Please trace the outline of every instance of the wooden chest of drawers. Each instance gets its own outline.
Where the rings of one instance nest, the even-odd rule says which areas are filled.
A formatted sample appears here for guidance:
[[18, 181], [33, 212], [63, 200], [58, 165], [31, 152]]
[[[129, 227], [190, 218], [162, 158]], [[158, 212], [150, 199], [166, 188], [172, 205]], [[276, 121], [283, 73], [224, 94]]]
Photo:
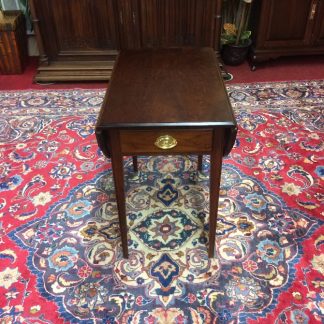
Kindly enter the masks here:
[[25, 65], [27, 57], [27, 43], [25, 21], [24, 15], [18, 11], [13, 11], [4, 13], [0, 12], [0, 74], [19, 74], [23, 72]]

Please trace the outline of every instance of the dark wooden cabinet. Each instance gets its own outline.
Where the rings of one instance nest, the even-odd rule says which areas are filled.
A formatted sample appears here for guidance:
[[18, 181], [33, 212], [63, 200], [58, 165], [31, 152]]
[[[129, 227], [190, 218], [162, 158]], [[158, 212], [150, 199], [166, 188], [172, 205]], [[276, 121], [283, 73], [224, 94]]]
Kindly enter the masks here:
[[250, 55], [252, 66], [254, 70], [256, 63], [272, 58], [276, 58], [280, 56], [314, 54], [324, 54], [324, 2], [321, 0], [262, 0], [255, 1], [252, 9], [251, 26], [254, 39]]
[[33, 18], [35, 33], [40, 54], [40, 63], [35, 80], [40, 81], [98, 80], [105, 79], [110, 75], [117, 52], [119, 42], [118, 29], [115, 12], [117, 12], [116, 4], [114, 0], [97, 0], [93, 1], [87, 0], [31, 0], [29, 1]]
[[118, 23], [120, 42], [118, 48], [131, 49], [141, 48], [140, 35], [140, 25], [139, 21], [140, 17], [139, 12], [139, 2], [136, 0], [118, 0], [117, 3], [117, 16], [116, 20]]
[[314, 27], [314, 38], [313, 36], [314, 41], [314, 45], [317, 46], [324, 48], [324, 2], [323, 0], [318, 2], [317, 12], [317, 16], [316, 21]]
[[23, 14], [19, 11], [12, 11], [4, 13], [5, 12], [0, 11], [0, 74], [18, 74], [23, 73], [26, 64], [27, 54], [27, 46], [25, 18]]
[[120, 49], [134, 49], [139, 48], [191, 46], [212, 47], [218, 52], [221, 17], [221, 0], [62, 0], [29, 0], [38, 45], [40, 53], [40, 63], [36, 77], [36, 81], [99, 80], [109, 79], [116, 55]]
[[208, 46], [213, 47], [214, 29], [213, 25], [216, 12], [216, 1], [204, 0], [143, 0], [141, 3], [141, 38], [143, 47], [166, 47], [189, 46]]

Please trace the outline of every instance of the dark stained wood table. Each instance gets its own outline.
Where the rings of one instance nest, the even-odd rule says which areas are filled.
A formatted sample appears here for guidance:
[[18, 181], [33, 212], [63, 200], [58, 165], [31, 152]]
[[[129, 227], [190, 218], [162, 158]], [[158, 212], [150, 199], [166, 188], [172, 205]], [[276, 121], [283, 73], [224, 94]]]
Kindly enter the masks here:
[[201, 165], [201, 155], [210, 154], [210, 196], [209, 239], [208, 257], [214, 257], [216, 227], [222, 162], [222, 157], [229, 153], [234, 143], [237, 130], [235, 118], [230, 104], [219, 69], [219, 64], [215, 54], [211, 48], [186, 49], [168, 49], [134, 50], [121, 51], [117, 59], [109, 86], [96, 125], [96, 135], [99, 147], [107, 157], [111, 157], [122, 241], [123, 257], [128, 258], [127, 232], [123, 163], [123, 155], [133, 155], [134, 167], [136, 171], [136, 155], [144, 155], [198, 154]]

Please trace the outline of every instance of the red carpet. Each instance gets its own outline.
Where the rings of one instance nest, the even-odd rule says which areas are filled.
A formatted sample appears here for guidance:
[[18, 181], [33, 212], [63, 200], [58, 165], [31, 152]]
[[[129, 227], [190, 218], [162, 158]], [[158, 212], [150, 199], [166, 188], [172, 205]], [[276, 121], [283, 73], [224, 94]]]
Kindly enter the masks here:
[[111, 165], [98, 149], [93, 128], [105, 90], [64, 90], [0, 92], [0, 323], [39, 323], [130, 324], [155, 323], [258, 324], [323, 323], [324, 242], [323, 211], [323, 118], [324, 81], [226, 85], [240, 129], [231, 155], [224, 159], [217, 228], [216, 259], [207, 259], [208, 182], [209, 157], [204, 157], [204, 173], [196, 174], [196, 157], [139, 157], [139, 173], [133, 174], [131, 160], [125, 158], [130, 260], [122, 259], [120, 239]]
[[[324, 79], [324, 56], [281, 58], [261, 64], [253, 73], [247, 63], [227, 69], [235, 78], [227, 84], [239, 126], [238, 139], [230, 157], [224, 160], [223, 178], [217, 234], [217, 258], [210, 263], [206, 257], [206, 238], [200, 234], [207, 218], [204, 201], [207, 194], [204, 177], [198, 186], [191, 180], [191, 171], [196, 167], [194, 159], [139, 159], [140, 172], [137, 178], [130, 175], [129, 220], [132, 227], [130, 244], [131, 262], [120, 259], [120, 244], [110, 164], [98, 150], [94, 134], [94, 123], [108, 82], [62, 83], [39, 85], [32, 82], [38, 62], [32, 58], [23, 75], [0, 76], [0, 144], [0, 323], [163, 323], [250, 324], [323, 323], [324, 244], [323, 207], [323, 82], [313, 82], [256, 84], [269, 81], [314, 80]], [[166, 187], [179, 195], [171, 207], [163, 205], [163, 199], [159, 199]], [[191, 204], [201, 204], [201, 212], [188, 215]], [[158, 230], [167, 223], [170, 229], [167, 233]], [[6, 91], [33, 89], [42, 91], [8, 92]], [[209, 161], [205, 157], [204, 166], [208, 171]], [[188, 201], [181, 200], [185, 192], [189, 197]], [[165, 185], [159, 180], [167, 176]], [[149, 203], [149, 209], [140, 205]], [[132, 165], [125, 160], [127, 169]], [[156, 231], [143, 231], [149, 227]], [[185, 224], [186, 230], [178, 232]], [[152, 200], [144, 199], [149, 194]]]
[[[260, 64], [256, 71], [252, 72], [247, 62], [239, 66], [232, 67], [230, 66], [226, 66], [227, 69], [234, 77], [234, 79], [228, 83], [252, 83], [278, 81], [301, 80], [316, 80], [324, 78], [324, 56], [299, 56], [295, 57], [285, 57], [270, 61]], [[75, 83], [65, 82], [44, 85], [33, 84], [33, 77], [35, 74], [37, 66], [37, 58], [30, 58], [30, 61], [23, 75], [0, 75], [0, 90], [46, 89], [73, 89], [78, 88], [87, 89], [106, 88], [108, 82], [93, 82]]]
[[281, 81], [300, 80], [319, 80], [324, 78], [324, 55], [320, 56], [309, 56], [283, 57], [265, 62], [259, 65], [256, 70], [252, 72], [249, 65], [246, 63], [236, 67], [226, 66], [228, 72], [233, 73], [234, 79], [229, 83], [248, 83], [271, 82]]

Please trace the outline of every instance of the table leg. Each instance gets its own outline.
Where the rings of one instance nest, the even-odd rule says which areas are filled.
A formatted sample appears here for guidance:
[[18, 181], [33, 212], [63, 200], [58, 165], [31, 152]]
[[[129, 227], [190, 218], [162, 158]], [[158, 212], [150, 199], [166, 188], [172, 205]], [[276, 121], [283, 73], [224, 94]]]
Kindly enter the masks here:
[[202, 167], [203, 157], [202, 155], [198, 155], [198, 159], [197, 166], [198, 171], [202, 172], [200, 171], [202, 171]]
[[133, 156], [132, 158], [133, 162], [133, 168], [134, 172], [138, 172], [138, 171], [137, 156]]
[[210, 160], [210, 199], [209, 230], [209, 240], [208, 257], [213, 259], [214, 255], [216, 230], [218, 209], [219, 194], [222, 164], [224, 134], [222, 129], [216, 129], [213, 133], [213, 149], [211, 153]]
[[112, 166], [115, 188], [115, 192], [116, 196], [119, 221], [121, 237], [123, 254], [123, 258], [128, 258], [127, 221], [126, 218], [125, 192], [124, 183], [123, 157], [121, 152], [120, 147], [119, 135], [117, 130], [110, 130], [109, 133], [111, 152], [111, 156]]

